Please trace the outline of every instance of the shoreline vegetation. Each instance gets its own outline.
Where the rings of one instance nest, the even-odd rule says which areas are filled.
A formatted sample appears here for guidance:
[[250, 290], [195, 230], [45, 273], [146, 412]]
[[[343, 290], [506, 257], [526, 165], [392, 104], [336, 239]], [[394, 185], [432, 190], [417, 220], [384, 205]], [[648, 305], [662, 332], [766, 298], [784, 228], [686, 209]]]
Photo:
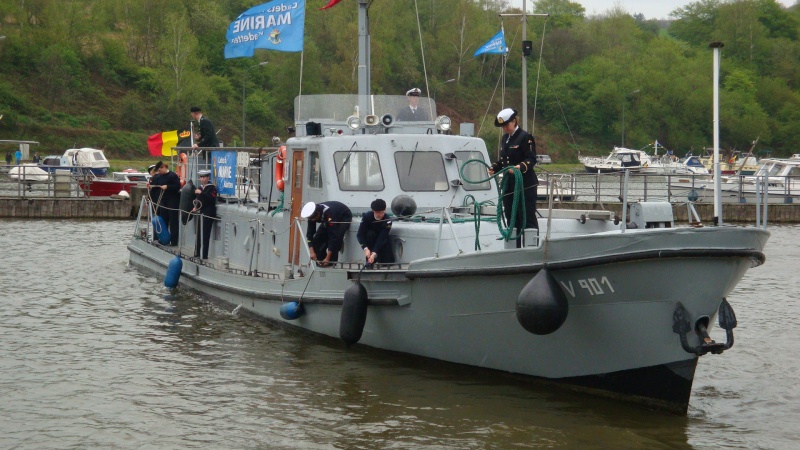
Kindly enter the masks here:
[[[522, 126], [536, 136], [537, 150], [559, 162], [578, 163], [578, 155], [605, 156], [616, 144], [640, 150], [656, 142], [680, 156], [712, 146], [711, 42], [724, 42], [721, 65], [720, 150], [747, 150], [758, 137], [756, 152], [771, 151], [776, 158], [793, 154], [800, 135], [800, 3], [787, 7], [774, 0], [705, 0], [690, 2], [672, 12], [669, 20], [655, 20], [621, 6], [597, 13], [588, 11], [578, 0], [528, 1], [532, 13], [551, 13], [545, 29], [541, 20], [531, 19], [526, 33], [536, 51], [523, 61], [517, 20], [505, 23], [510, 54], [505, 65], [504, 96], [496, 89], [504, 71], [500, 55], [471, 55], [500, 28], [499, 13], [520, 13], [509, 1], [435, 0], [418, 14], [404, 2], [374, 2], [369, 13], [372, 26], [372, 93], [401, 94], [415, 86], [437, 101], [438, 113], [449, 116], [454, 124], [472, 123], [493, 154], [500, 136], [493, 124], [494, 114], [505, 107], [521, 108], [523, 63], [528, 72], [528, 116], [536, 121]], [[152, 134], [188, 127], [190, 106], [200, 106], [214, 123], [221, 141], [230, 146], [271, 144], [273, 136], [287, 139], [286, 126], [293, 126], [294, 97], [300, 92], [300, 53], [258, 50], [252, 58], [224, 59], [225, 30], [242, 12], [241, 2], [165, 1], [117, 0], [113, 2], [5, 1], [0, 13], [0, 139], [36, 140], [40, 155], [61, 154], [68, 148], [89, 147], [104, 149], [108, 158], [131, 160], [147, 158], [146, 138]], [[321, 12], [308, 2], [305, 26], [302, 94], [357, 92], [356, 64], [351, 57], [358, 24], [350, 1]], [[423, 68], [420, 45], [424, 45], [427, 66]], [[418, 19], [422, 37], [416, 33]]]

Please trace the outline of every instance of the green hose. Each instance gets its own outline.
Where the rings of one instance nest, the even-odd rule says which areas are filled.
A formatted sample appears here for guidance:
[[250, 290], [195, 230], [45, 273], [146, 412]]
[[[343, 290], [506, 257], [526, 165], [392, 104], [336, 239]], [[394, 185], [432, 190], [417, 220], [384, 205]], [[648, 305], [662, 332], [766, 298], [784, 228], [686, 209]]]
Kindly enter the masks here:
[[[481, 180], [469, 180], [464, 173], [464, 168], [469, 164], [475, 162], [482, 164], [487, 168], [491, 168], [481, 159], [470, 159], [462, 165], [460, 172], [461, 178], [466, 182], [472, 184], [479, 184], [494, 179], [498, 189], [499, 195], [496, 207], [496, 221], [500, 233], [505, 241], [517, 240], [522, 235], [523, 229], [515, 234], [513, 224], [517, 222], [517, 214], [520, 213], [526, 218], [526, 212], [523, 194], [524, 189], [521, 170], [513, 166], [509, 166], [504, 168], [493, 175]], [[508, 194], [498, 180], [500, 175], [508, 171], [512, 169], [514, 177], [514, 183], [512, 203], [512, 208], [509, 222], [507, 227], [503, 226], [504, 219], [502, 198]], [[482, 204], [489, 202], [476, 202], [473, 197], [476, 213], [479, 213]], [[476, 249], [480, 249], [477, 234], [480, 227], [476, 225]]]

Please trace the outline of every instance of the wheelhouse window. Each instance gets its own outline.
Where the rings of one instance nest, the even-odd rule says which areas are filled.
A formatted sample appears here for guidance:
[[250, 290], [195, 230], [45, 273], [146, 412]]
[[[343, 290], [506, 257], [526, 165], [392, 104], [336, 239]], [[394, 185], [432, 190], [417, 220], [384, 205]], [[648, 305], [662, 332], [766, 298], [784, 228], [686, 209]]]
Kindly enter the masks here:
[[334, 153], [334, 160], [339, 186], [342, 191], [380, 191], [384, 189], [384, 182], [380, 165], [378, 154], [372, 151], [340, 151]]
[[322, 174], [320, 164], [319, 152], [315, 151], [309, 151], [309, 166], [310, 170], [309, 179], [309, 187], [318, 188], [322, 188]]
[[429, 151], [403, 151], [395, 153], [395, 161], [401, 188], [405, 191], [447, 191], [449, 186], [441, 153]]
[[466, 191], [479, 190], [489, 190], [491, 186], [488, 180], [480, 183], [471, 183], [466, 180], [474, 181], [487, 179], [487, 172], [485, 166], [476, 162], [471, 163], [463, 168], [467, 161], [475, 159], [485, 162], [482, 153], [478, 151], [456, 151], [455, 154], [457, 158], [459, 170], [459, 174], [463, 183], [463, 187]]

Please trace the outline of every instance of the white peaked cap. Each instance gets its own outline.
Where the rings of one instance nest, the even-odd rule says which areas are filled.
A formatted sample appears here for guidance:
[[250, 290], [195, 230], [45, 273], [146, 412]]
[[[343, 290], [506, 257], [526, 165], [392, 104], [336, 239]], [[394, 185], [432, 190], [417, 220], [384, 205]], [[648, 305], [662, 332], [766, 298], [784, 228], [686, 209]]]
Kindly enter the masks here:
[[307, 202], [303, 207], [301, 211], [301, 218], [308, 218], [312, 216], [316, 210], [316, 204], [313, 202]]
[[497, 115], [495, 121], [495, 127], [501, 127], [506, 123], [514, 119], [517, 115], [517, 111], [511, 108], [507, 108], [500, 111]]

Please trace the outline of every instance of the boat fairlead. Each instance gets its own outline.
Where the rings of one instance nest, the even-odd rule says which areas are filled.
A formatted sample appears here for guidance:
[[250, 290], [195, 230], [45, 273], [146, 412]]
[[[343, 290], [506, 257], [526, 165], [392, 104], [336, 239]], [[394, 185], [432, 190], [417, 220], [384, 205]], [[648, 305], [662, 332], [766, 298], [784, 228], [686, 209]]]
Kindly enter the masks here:
[[719, 308], [718, 319], [720, 327], [726, 330], [726, 343], [718, 343], [711, 339], [707, 332], [707, 318], [698, 319], [695, 324], [694, 329], [700, 340], [700, 345], [693, 347], [689, 346], [687, 335], [693, 328], [689, 319], [689, 314], [683, 305], [679, 302], [673, 314], [673, 332], [677, 333], [680, 337], [681, 345], [686, 352], [702, 356], [708, 353], [719, 354], [732, 347], [734, 342], [733, 328], [737, 327], [737, 322], [734, 311], [727, 300], [724, 297]]

